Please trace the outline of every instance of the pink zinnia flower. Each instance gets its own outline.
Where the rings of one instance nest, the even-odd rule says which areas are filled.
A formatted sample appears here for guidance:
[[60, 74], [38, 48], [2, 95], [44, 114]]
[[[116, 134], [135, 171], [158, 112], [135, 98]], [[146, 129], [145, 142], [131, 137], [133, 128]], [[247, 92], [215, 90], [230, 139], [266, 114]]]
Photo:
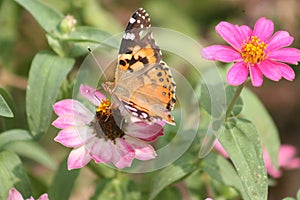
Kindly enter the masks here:
[[204, 58], [211, 60], [216, 60], [224, 62], [233, 62], [235, 63], [229, 70], [227, 74], [227, 82], [231, 85], [237, 86], [245, 82], [250, 74], [252, 85], [258, 87], [262, 85], [263, 81], [263, 75], [269, 79], [275, 81], [279, 81], [282, 77], [290, 81], [291, 81], [295, 78], [295, 74], [292, 68], [283, 62], [296, 65], [300, 59], [300, 50], [293, 48], [287, 48], [287, 46], [291, 45], [293, 41], [293, 37], [290, 36], [288, 32], [282, 30], [277, 32], [272, 36], [274, 29], [274, 25], [272, 21], [263, 17], [258, 19], [252, 31], [247, 25], [238, 26], [227, 22], [220, 22], [216, 27], [216, 32], [231, 46], [218, 45], [214, 45], [204, 48], [201, 53]]
[[[24, 200], [23, 196], [21, 194], [17, 189], [13, 188], [12, 187], [9, 191], [9, 193], [7, 199], [8, 200]], [[40, 200], [48, 200], [49, 198], [48, 199], [48, 194], [43, 194], [37, 199]], [[34, 198], [32, 197], [29, 198], [25, 200], [34, 200]]]
[[[279, 168], [284, 169], [296, 169], [300, 168], [300, 157], [296, 157], [297, 151], [295, 147], [291, 145], [283, 144], [280, 147], [278, 157], [278, 164]], [[263, 150], [263, 156], [265, 165], [267, 172], [271, 177], [275, 178], [279, 178], [282, 174], [281, 170], [280, 169], [276, 169], [272, 164], [268, 153], [266, 150]], [[227, 153], [218, 140], [215, 144], [214, 149], [218, 151], [220, 154], [226, 158], [230, 158], [229, 157]]]
[[[119, 116], [121, 120], [118, 119], [115, 112], [113, 113], [112, 107], [119, 106], [115, 104], [111, 105], [109, 100], [102, 94], [95, 89], [91, 87], [81, 85], [80, 90], [81, 95], [90, 101], [96, 108], [94, 113], [87, 109], [83, 104], [76, 100], [70, 99], [60, 101], [54, 104], [53, 108], [58, 117], [52, 124], [57, 128], [62, 129], [54, 140], [68, 147], [73, 148], [68, 158], [68, 170], [84, 167], [92, 158], [97, 163], [112, 163], [118, 168], [122, 168], [131, 166], [132, 160], [135, 158], [139, 160], [148, 160], [156, 157], [156, 153], [154, 149], [148, 142], [154, 141], [158, 136], [163, 135], [163, 125], [166, 123], [158, 121], [152, 124], [148, 124], [143, 121], [135, 119], [129, 123], [124, 122], [128, 119], [128, 116]], [[117, 126], [118, 121], [121, 121], [122, 127]]]
[[[278, 166], [283, 169], [295, 169], [300, 168], [300, 157], [296, 157], [297, 151], [295, 147], [291, 145], [284, 144], [280, 146], [278, 158]], [[268, 173], [271, 177], [276, 178], [280, 177], [282, 175], [282, 171], [279, 169], [274, 168], [272, 164], [269, 156], [266, 150], [265, 152], [264, 150], [263, 154], [266, 167]]]

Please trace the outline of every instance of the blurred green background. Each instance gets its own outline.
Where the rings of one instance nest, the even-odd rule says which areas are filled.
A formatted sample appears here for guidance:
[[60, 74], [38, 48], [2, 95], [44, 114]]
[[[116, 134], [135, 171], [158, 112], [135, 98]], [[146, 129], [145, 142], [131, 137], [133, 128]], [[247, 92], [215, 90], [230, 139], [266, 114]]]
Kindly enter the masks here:
[[[252, 27], [257, 19], [263, 16], [273, 20], [275, 24], [275, 30], [287, 30], [295, 39], [292, 46], [300, 49], [300, 5], [299, 0], [254, 0], [250, 1], [234, 0], [131, 0], [124, 1], [117, 0], [45, 0], [43, 1], [66, 15], [71, 13], [76, 19], [78, 25], [86, 25], [100, 28], [111, 34], [116, 34], [122, 32], [132, 12], [143, 6], [150, 14], [153, 26], [174, 29], [193, 38], [204, 46], [224, 42], [215, 32], [214, 27], [220, 20], [225, 20], [235, 24], [246, 24]], [[28, 73], [32, 59], [37, 52], [44, 49], [49, 49], [44, 32], [29, 13], [11, 0], [0, 0], [0, 87], [6, 89], [11, 96], [9, 102], [15, 114], [15, 118], [11, 119], [0, 118], [0, 131], [16, 128], [27, 128], [25, 110], [25, 96]], [[293, 83], [283, 80], [277, 83], [266, 80], [262, 88], [254, 88], [250, 85], [247, 86], [256, 93], [268, 109], [278, 127], [282, 143], [288, 143], [296, 146], [300, 152], [300, 77], [297, 77]], [[286, 196], [294, 196], [300, 185], [300, 170], [285, 171], [282, 177], [277, 180], [276, 186], [270, 188], [270, 199], [280, 199]], [[93, 192], [92, 188], [93, 174], [86, 170], [80, 175], [85, 177], [76, 187], [72, 199], [85, 199]], [[61, 159], [66, 150], [60, 145], [52, 142], [57, 132], [54, 128], [50, 128], [48, 136], [42, 141], [52, 153], [56, 159]], [[79, 57], [75, 65], [79, 65], [85, 57]], [[299, 76], [298, 65], [293, 67]], [[40, 174], [48, 171], [45, 169], [39, 169]]]

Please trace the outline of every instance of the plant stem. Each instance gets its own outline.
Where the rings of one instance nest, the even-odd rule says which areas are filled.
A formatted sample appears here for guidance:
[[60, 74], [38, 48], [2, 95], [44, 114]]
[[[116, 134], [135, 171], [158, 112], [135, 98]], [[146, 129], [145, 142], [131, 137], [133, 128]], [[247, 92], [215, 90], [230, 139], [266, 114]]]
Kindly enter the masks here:
[[246, 80], [242, 85], [238, 86], [234, 95], [228, 107], [227, 106], [226, 115], [226, 119], [228, 118], [236, 102], [242, 91], [242, 90], [244, 87], [246, 83]]
[[114, 170], [105, 169], [104, 170], [105, 166], [101, 166], [98, 164], [91, 162], [86, 166], [88, 166], [90, 170], [94, 172], [99, 178], [106, 178], [114, 176], [115, 174]]

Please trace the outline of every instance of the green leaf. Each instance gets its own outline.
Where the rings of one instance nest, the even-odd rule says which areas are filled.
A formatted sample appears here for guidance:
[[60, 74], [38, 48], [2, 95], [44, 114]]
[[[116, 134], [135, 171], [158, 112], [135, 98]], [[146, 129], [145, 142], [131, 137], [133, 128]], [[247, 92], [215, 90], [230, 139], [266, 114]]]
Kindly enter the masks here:
[[47, 32], [51, 34], [58, 33], [58, 26], [63, 18], [63, 14], [62, 14], [45, 4], [41, 1], [35, 0], [14, 0], [30, 12], [42, 28]]
[[226, 100], [224, 96], [222, 95], [225, 95], [224, 89], [226, 91], [223, 85], [224, 84], [214, 84], [216, 85], [208, 84], [201, 84], [200, 97], [201, 106], [211, 115], [215, 118], [219, 118], [221, 116], [225, 114], [227, 106], [226, 104]]
[[68, 200], [73, 189], [74, 185], [75, 182], [78, 176], [80, 171], [79, 169], [75, 169], [70, 171], [67, 168], [67, 158], [65, 158], [61, 163], [58, 169], [52, 182], [48, 192], [49, 198], [49, 199], [54, 200]]
[[[100, 43], [102, 42], [111, 36], [111, 35], [106, 32], [101, 30], [97, 28], [90, 27], [84, 26], [80, 26], [78, 27], [68, 35], [62, 40], [68, 41], [87, 42]], [[117, 46], [118, 42], [118, 41], [115, 41]]]
[[30, 141], [19, 141], [11, 143], [5, 146], [4, 148], [8, 150], [13, 151], [19, 155], [23, 157], [26, 157], [31, 159], [43, 165], [49, 167], [47, 168], [54, 169], [55, 167], [55, 163], [53, 159], [51, 157], [48, 152], [46, 152], [44, 148], [39, 145], [39, 144], [32, 140]]
[[263, 200], [267, 199], [268, 185], [268, 181], [265, 167], [264, 162], [262, 155], [262, 149], [260, 141], [259, 136], [255, 127], [252, 123], [247, 120], [240, 118], [232, 118], [228, 123], [224, 132], [220, 137], [219, 140], [226, 151], [229, 155], [242, 182], [243, 190], [241, 191], [244, 198], [251, 197], [252, 200]]
[[28, 133], [28, 131], [20, 129], [14, 129], [12, 130], [6, 131], [0, 134], [0, 149], [7, 145], [8, 144], [12, 142], [26, 140], [32, 140], [32, 136]]
[[280, 145], [280, 141], [278, 131], [272, 119], [264, 105], [261, 102], [256, 95], [249, 90], [245, 88], [241, 95], [243, 99], [244, 105], [245, 105], [242, 112], [243, 117], [248, 119], [254, 123], [256, 127], [262, 143], [265, 150], [267, 150], [272, 162], [272, 165], [276, 167], [278, 166], [278, 153]]
[[52, 169], [55, 167], [54, 162], [51, 157], [38, 143], [34, 141], [32, 137], [26, 130], [18, 129], [13, 129], [15, 130], [10, 130], [2, 133], [1, 135], [0, 133], [0, 149], [4, 149], [12, 151], [18, 154], [18, 155], [26, 157]]
[[[228, 85], [227, 84], [225, 91], [226, 89], [226, 101], [228, 105], [228, 107], [233, 98], [236, 92], [237, 87], [232, 86]], [[237, 101], [236, 101], [234, 106], [231, 111], [231, 116], [235, 116], [239, 115], [242, 110], [243, 106], [243, 102], [241, 98], [242, 97], [238, 97]]]
[[3, 0], [1, 1], [0, 12], [0, 26], [2, 31], [0, 33], [0, 43], [1, 49], [0, 53], [1, 65], [4, 69], [7, 68], [11, 67], [12, 63], [14, 62], [14, 58], [15, 54], [13, 53], [16, 44], [15, 43], [17, 40], [19, 31], [17, 27], [18, 27], [20, 18], [20, 13], [18, 7], [18, 5], [14, 2], [10, 0]]
[[141, 195], [139, 191], [137, 190], [138, 186], [131, 180], [125, 177], [121, 177], [118, 179], [111, 179], [113, 178], [105, 179], [101, 180], [97, 185], [95, 193], [91, 200], [95, 200], [110, 199], [119, 200], [137, 200], [141, 199]]
[[48, 42], [49, 45], [54, 52], [61, 57], [67, 56], [66, 55], [66, 49], [63, 47], [65, 46], [61, 41], [59, 38], [55, 37], [52, 37], [54, 36], [50, 34], [46, 34], [46, 38]]
[[287, 197], [283, 199], [281, 200], [296, 200], [296, 199], [291, 197]]
[[3, 97], [2, 96], [0, 93], [0, 116], [8, 117], [10, 118], [14, 117], [14, 115], [10, 108]]
[[120, 42], [115, 39], [115, 37], [111, 37], [108, 33], [96, 28], [81, 26], [83, 27], [76, 27], [75, 31], [72, 32], [64, 38], [61, 39], [65, 42], [73, 43], [71, 44], [73, 45], [69, 45], [69, 52], [68, 52], [71, 57], [75, 57], [83, 55], [87, 53], [87, 47], [89, 47], [93, 50], [99, 46], [99, 45], [103, 45], [109, 47], [113, 49], [118, 49], [120, 44], [118, 43]]
[[178, 189], [174, 187], [170, 187], [165, 189], [156, 196], [155, 200], [159, 200], [163, 199], [170, 200], [170, 199], [175, 200], [181, 200], [183, 199], [182, 194], [179, 190], [180, 189]]
[[300, 200], [300, 188], [297, 193], [297, 200]]
[[1, 187], [0, 194], [0, 199], [7, 199], [8, 191], [13, 187], [14, 187], [25, 197], [29, 197], [31, 194], [31, 189], [29, 180], [22, 166], [22, 165], [21, 161], [17, 155], [11, 152], [5, 151], [1, 152], [0, 153], [0, 189]]
[[61, 85], [66, 76], [72, 68], [74, 63], [74, 59], [66, 58], [59, 57], [55, 55], [48, 52], [39, 52], [34, 58], [32, 62], [31, 67], [29, 74], [28, 85], [26, 96], [26, 106], [28, 123], [32, 134], [35, 138], [39, 138], [45, 134], [48, 127], [50, 123], [50, 119], [52, 111], [52, 106], [54, 103], [58, 94]]
[[214, 179], [226, 185], [232, 186], [239, 190], [243, 195], [244, 193], [243, 199], [247, 200], [249, 199], [250, 200], [251, 199], [244, 190], [244, 188], [240, 178], [237, 172], [229, 161], [223, 157], [222, 156], [211, 153], [206, 157], [204, 158], [204, 162], [202, 163], [201, 168], [204, 171]]
[[183, 156], [178, 160], [173, 163], [167, 167], [163, 169], [154, 175], [152, 180], [153, 180], [151, 191], [149, 199], [154, 199], [163, 189], [177, 181], [188, 175], [197, 169], [196, 161], [194, 156], [190, 156], [186, 153], [185, 156]]

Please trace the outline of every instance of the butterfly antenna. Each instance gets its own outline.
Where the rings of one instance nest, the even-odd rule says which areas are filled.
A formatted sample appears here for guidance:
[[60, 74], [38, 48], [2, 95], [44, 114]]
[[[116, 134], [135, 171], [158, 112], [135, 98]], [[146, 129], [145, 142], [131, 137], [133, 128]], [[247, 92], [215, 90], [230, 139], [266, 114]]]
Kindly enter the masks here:
[[87, 47], [88, 50], [90, 54], [96, 63], [98, 67], [101, 71], [105, 80], [107, 80], [107, 78], [104, 71], [101, 67], [101, 66], [96, 57], [92, 51], [90, 47]]

